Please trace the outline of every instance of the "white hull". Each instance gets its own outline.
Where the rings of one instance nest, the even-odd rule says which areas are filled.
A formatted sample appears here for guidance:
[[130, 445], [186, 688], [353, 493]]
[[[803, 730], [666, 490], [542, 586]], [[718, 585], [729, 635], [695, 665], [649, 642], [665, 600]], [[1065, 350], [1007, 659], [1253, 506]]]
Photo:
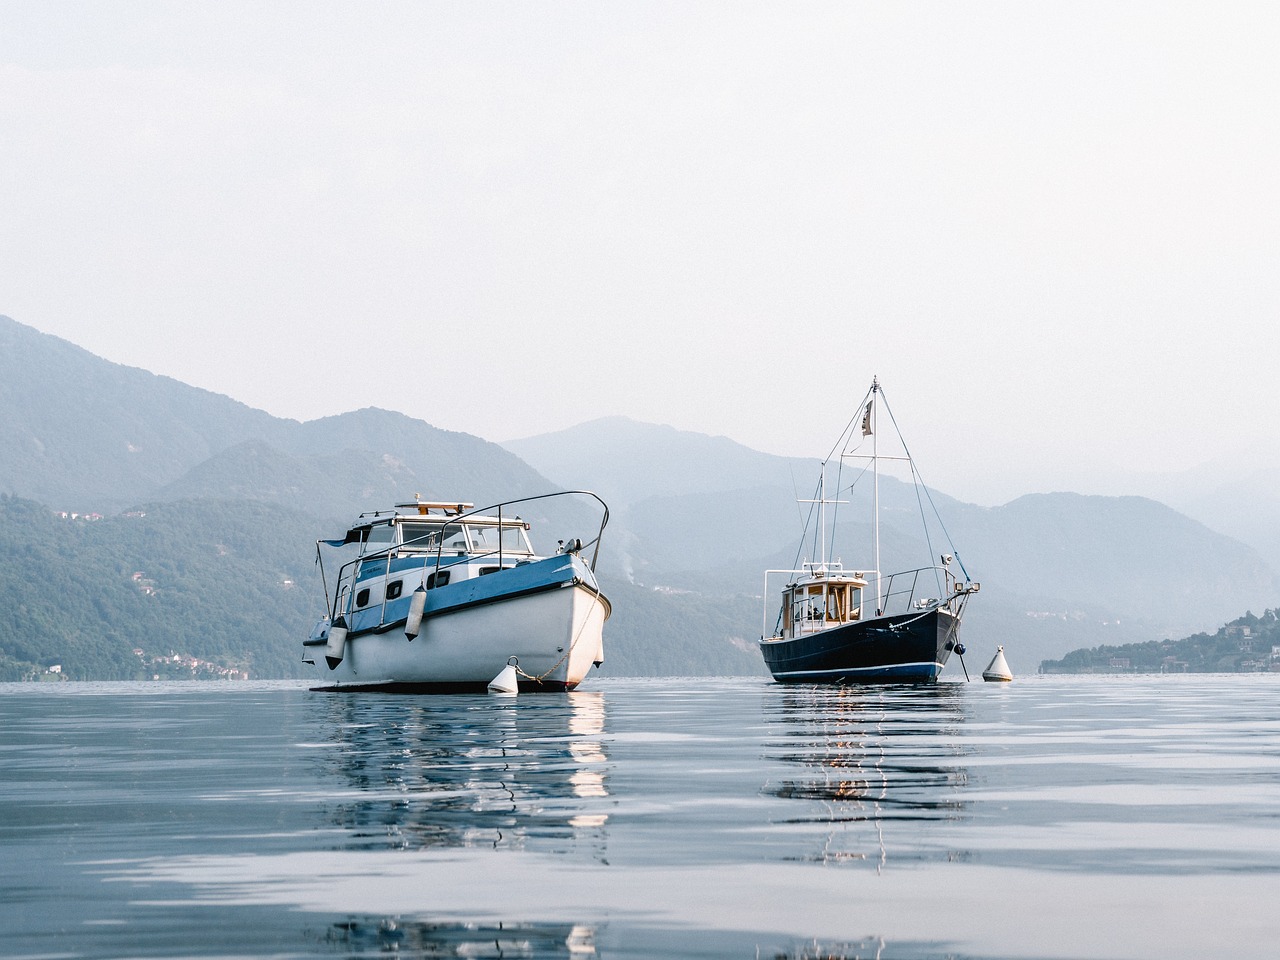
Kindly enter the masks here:
[[346, 640], [342, 661], [330, 670], [323, 646], [310, 646], [305, 656], [320, 687], [449, 687], [482, 689], [502, 671], [512, 657], [517, 659], [521, 686], [572, 690], [603, 657], [602, 631], [609, 612], [609, 602], [594, 589], [576, 584], [427, 616], [415, 640], [407, 639], [402, 622], [382, 632], [358, 634]]

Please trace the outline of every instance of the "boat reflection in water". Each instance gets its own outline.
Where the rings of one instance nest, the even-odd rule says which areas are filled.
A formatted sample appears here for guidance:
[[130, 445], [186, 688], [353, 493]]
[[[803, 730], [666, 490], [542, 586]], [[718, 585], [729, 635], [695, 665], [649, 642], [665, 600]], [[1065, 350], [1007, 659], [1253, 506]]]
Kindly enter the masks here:
[[335, 924], [321, 938], [325, 945], [351, 955], [374, 954], [410, 958], [455, 957], [477, 958], [484, 957], [588, 957], [596, 955], [595, 929], [586, 925], [501, 923], [485, 924], [461, 923], [432, 923], [386, 918], [349, 919]]
[[343, 849], [415, 849], [487, 846], [553, 852], [580, 851], [585, 842], [594, 856], [602, 856], [609, 810], [608, 759], [603, 746], [606, 701], [599, 691], [577, 691], [553, 698], [496, 698], [483, 695], [408, 699], [388, 694], [325, 700], [330, 738], [318, 755], [331, 788], [328, 826], [344, 834]]
[[796, 775], [770, 781], [763, 787], [764, 794], [804, 803], [778, 823], [817, 826], [814, 841], [818, 849], [800, 858], [825, 862], [853, 860], [874, 862], [880, 868], [888, 858], [963, 858], [953, 850], [937, 851], [937, 837], [929, 824], [964, 819], [966, 806], [961, 794], [969, 779], [958, 729], [965, 719], [963, 691], [959, 683], [928, 686], [835, 687], [799, 686], [783, 689], [764, 717], [773, 731], [766, 735], [766, 758], [796, 767]]

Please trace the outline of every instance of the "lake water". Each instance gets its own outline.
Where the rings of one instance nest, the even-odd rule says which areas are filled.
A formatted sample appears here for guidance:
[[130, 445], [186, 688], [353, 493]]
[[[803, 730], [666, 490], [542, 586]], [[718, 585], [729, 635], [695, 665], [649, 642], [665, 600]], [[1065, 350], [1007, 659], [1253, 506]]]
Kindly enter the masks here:
[[1031, 677], [1009, 684], [943, 683], [933, 687], [786, 688], [761, 680], [603, 680], [570, 695], [414, 697], [313, 693], [293, 683], [0, 684], [0, 955], [13, 958], [222, 957], [899, 957], [1066, 958], [1277, 957], [1280, 945], [1280, 675], [1168, 677]]

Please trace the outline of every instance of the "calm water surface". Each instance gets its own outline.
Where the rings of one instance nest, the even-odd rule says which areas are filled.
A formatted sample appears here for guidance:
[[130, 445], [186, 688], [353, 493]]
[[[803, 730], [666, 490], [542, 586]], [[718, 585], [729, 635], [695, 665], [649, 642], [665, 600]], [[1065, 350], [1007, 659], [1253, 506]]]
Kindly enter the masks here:
[[1280, 675], [1161, 678], [1023, 678], [1010, 685], [946, 683], [933, 687], [783, 688], [762, 680], [601, 681], [572, 695], [414, 697], [313, 693], [296, 684], [0, 684], [0, 957], [402, 957], [1276, 957], [1280, 928]]

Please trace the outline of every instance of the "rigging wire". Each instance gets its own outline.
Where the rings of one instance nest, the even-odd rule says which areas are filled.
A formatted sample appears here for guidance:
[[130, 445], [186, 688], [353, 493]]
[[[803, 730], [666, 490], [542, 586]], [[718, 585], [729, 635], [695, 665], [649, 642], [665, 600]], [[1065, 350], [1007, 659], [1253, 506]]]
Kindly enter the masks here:
[[[911, 465], [913, 474], [919, 479], [919, 487], [923, 487], [925, 496], [933, 510], [935, 518], [945, 537], [950, 548], [967, 580], [970, 578], [959, 554], [955, 549], [954, 544], [939, 511], [934, 502], [930, 491], [915, 466], [915, 462], [899, 429], [888, 402], [884, 400], [885, 409], [889, 414], [892, 423], [907, 456], [908, 461]], [[880, 395], [884, 398], [883, 387]], [[924, 519], [922, 507], [922, 520]]]

